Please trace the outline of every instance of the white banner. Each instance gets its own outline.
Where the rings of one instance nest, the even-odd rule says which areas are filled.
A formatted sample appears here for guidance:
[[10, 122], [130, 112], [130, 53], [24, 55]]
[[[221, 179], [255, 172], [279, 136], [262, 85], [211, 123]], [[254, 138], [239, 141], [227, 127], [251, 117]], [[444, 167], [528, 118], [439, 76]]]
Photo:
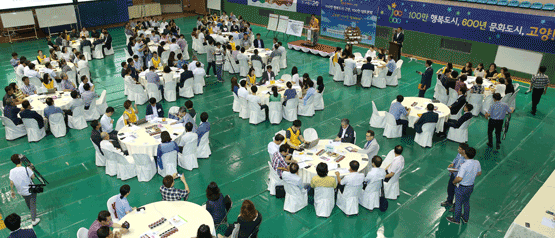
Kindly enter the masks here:
[[296, 12], [297, 10], [297, 0], [248, 0], [248, 5], [253, 6], [266, 8], [275, 9], [279, 10]]

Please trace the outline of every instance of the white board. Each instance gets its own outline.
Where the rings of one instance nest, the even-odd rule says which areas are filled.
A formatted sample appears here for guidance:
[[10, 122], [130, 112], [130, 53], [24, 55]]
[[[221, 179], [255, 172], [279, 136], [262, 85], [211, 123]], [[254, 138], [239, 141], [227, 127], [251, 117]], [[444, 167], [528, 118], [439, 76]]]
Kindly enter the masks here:
[[289, 18], [290, 17], [281, 15], [279, 18], [279, 23], [276, 31], [279, 32], [285, 33], [287, 29]]
[[34, 17], [32, 11], [21, 11], [23, 12], [19, 12], [5, 13], [0, 15], [1, 17], [4, 28], [13, 27], [26, 26], [31, 25], [35, 25]]
[[302, 35], [303, 28], [304, 24], [304, 22], [300, 21], [292, 20], [290, 18], [288, 22], [286, 34], [293, 35], [299, 37]]
[[37, 16], [38, 23], [41, 28], [57, 26], [71, 24], [76, 24], [77, 20], [74, 7], [72, 4], [67, 6], [53, 7], [49, 8], [45, 8], [35, 9]]
[[276, 31], [278, 27], [278, 22], [279, 16], [276, 14], [269, 14], [269, 21], [267, 27], [267, 29], [272, 31]]
[[60, 4], [66, 4], [73, 3], [73, 0], [0, 0], [0, 10], [10, 9], [23, 8], [24, 8], [53, 5]]
[[210, 9], [217, 10], [221, 10], [221, 0], [208, 0], [207, 3], [207, 8]]
[[496, 57], [495, 62], [498, 68], [501, 67], [505, 67], [509, 69], [534, 75], [536, 74], [540, 66], [542, 60], [543, 54], [531, 51], [513, 48], [503, 46], [499, 46]]

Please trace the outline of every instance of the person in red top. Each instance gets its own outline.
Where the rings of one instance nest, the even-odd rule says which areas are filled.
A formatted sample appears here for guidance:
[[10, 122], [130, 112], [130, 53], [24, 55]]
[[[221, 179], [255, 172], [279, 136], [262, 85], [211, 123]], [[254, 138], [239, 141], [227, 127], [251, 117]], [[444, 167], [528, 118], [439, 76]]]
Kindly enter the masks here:
[[98, 230], [103, 226], [105, 226], [115, 228], [122, 228], [119, 233], [125, 234], [129, 231], [128, 230], [124, 228], [119, 224], [115, 223], [112, 222], [111, 215], [108, 211], [104, 210], [100, 212], [99, 213], [97, 219], [92, 224], [89, 229], [88, 234], [88, 238], [99, 238], [97, 234], [97, 230]]

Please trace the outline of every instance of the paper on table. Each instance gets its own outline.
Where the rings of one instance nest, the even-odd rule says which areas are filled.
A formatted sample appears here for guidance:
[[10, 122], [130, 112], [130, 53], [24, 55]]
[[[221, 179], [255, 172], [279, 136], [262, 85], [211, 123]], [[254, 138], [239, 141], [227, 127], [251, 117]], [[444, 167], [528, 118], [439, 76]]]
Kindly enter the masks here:
[[121, 140], [121, 141], [125, 143], [129, 142], [133, 142], [134, 140], [134, 138], [132, 137], [126, 137], [125, 139]]
[[263, 95], [269, 93], [269, 91], [267, 90], [263, 90], [265, 91], [260, 91], [260, 95]]
[[303, 168], [307, 166], [308, 166], [308, 164], [303, 162], [299, 162], [298, 164], [299, 168]]
[[329, 165], [328, 166], [328, 169], [329, 171], [334, 170], [338, 168], [338, 164], [334, 162], [329, 162], [325, 164]]
[[541, 224], [550, 228], [554, 229], [555, 227], [555, 222], [551, 219], [544, 217], [543, 218]]
[[183, 128], [176, 128], [178, 129], [174, 129], [173, 132], [174, 133], [181, 133], [185, 131], [185, 129]]
[[338, 168], [335, 170], [341, 174], [345, 174], [349, 173], [349, 169], [343, 168]]
[[141, 128], [135, 125], [131, 125], [129, 128], [130, 131], [135, 131], [140, 129]]
[[139, 236], [141, 238], [156, 238], [157, 236], [157, 232], [153, 231], [148, 231], [144, 233]]
[[341, 142], [330, 141], [330, 145], [335, 146], [337, 146], [341, 145]]
[[171, 125], [172, 128], [183, 128], [183, 124], [179, 123]]
[[172, 218], [168, 220], [170, 221], [170, 222], [173, 226], [178, 227], [187, 223], [188, 222], [181, 217], [182, 216], [177, 215]]

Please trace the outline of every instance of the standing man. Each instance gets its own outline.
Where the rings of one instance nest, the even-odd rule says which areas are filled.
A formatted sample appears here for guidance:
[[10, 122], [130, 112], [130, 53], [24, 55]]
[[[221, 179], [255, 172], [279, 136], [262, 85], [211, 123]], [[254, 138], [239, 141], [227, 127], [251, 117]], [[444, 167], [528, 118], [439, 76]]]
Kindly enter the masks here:
[[540, 66], [538, 74], [532, 77], [531, 81], [531, 85], [530, 87], [532, 90], [532, 107], [531, 114], [535, 116], [538, 103], [540, 102], [541, 96], [546, 94], [547, 90], [547, 86], [549, 85], [549, 79], [547, 75], [545, 75], [546, 70], [546, 66]]
[[[14, 186], [16, 187], [17, 191], [25, 200], [26, 204], [29, 209], [31, 213], [31, 218], [33, 227], [40, 222], [40, 218], [36, 218], [36, 193], [32, 193], [29, 191], [30, 185], [34, 183], [32, 181], [35, 177], [33, 172], [30, 168], [22, 166], [21, 162], [21, 158], [19, 154], [13, 154], [11, 157], [12, 162], [17, 166], [10, 170], [9, 177], [10, 181], [11, 193], [12, 198], [15, 198]], [[29, 165], [32, 166], [32, 164]]]
[[401, 59], [401, 51], [403, 44], [404, 38], [404, 34], [401, 27], [399, 27], [394, 34], [393, 38], [393, 42], [399, 44], [399, 52], [398, 50], [397, 60]]
[[500, 149], [501, 139], [501, 133], [505, 117], [507, 113], [513, 113], [514, 109], [512, 111], [506, 103], [500, 101], [502, 97], [499, 93], [495, 93], [493, 96], [494, 103], [493, 104], [485, 115], [486, 119], [489, 119], [488, 126], [488, 140], [487, 147], [493, 147], [493, 143], [492, 134], [495, 129], [496, 136], [496, 149]]
[[210, 77], [209, 72], [210, 72], [210, 68], [212, 67], [214, 75], [216, 75], [215, 59], [214, 55], [215, 51], [214, 46], [214, 42], [215, 41], [212, 40], [208, 41], [208, 45], [206, 46], [206, 50], [207, 64], [206, 77]]
[[[476, 150], [472, 147], [468, 147], [465, 151], [465, 155], [464, 156], [466, 160], [461, 166], [459, 171], [456, 177], [453, 182], [453, 184], [458, 186], [455, 190], [456, 201], [454, 213], [453, 217], [448, 217], [446, 218], [450, 223], [460, 224], [460, 219], [462, 215], [463, 222], [468, 223], [470, 211], [469, 199], [473, 191], [474, 183], [476, 177], [481, 175], [481, 167], [480, 162], [474, 159], [476, 154]], [[463, 205], [465, 211], [463, 215], [462, 213]]]
[[457, 176], [461, 166], [466, 160], [464, 156], [465, 155], [465, 151], [468, 147], [468, 144], [464, 143], [460, 143], [458, 149], [458, 153], [456, 157], [453, 161], [453, 162], [447, 167], [453, 169], [453, 171], [448, 171], [450, 172], [450, 176], [447, 188], [447, 197], [446, 201], [442, 202], [441, 206], [445, 207], [449, 207], [453, 206], [453, 202], [455, 193], [456, 186], [452, 183]]
[[425, 66], [426, 64], [426, 71], [423, 73], [419, 71], [418, 70], [418, 74], [419, 74], [422, 76], [421, 81], [418, 87], [419, 91], [419, 97], [425, 97], [425, 95], [426, 91], [430, 88], [431, 84], [432, 77], [433, 73], [433, 69], [431, 68], [432, 62], [431, 60], [427, 60]]
[[385, 198], [390, 199], [396, 200], [399, 195], [400, 195], [399, 180], [401, 173], [404, 168], [405, 164], [404, 156], [401, 155], [403, 151], [403, 147], [401, 145], [397, 145], [394, 149], [394, 156], [393, 160], [390, 165], [386, 166], [386, 174], [384, 182], [385, 182], [384, 187]]
[[216, 43], [216, 47], [214, 51], [214, 58], [215, 62], [216, 75], [218, 82], [222, 82], [223, 83], [224, 81], [222, 77], [222, 72], [224, 61], [224, 52], [222, 48], [221, 47], [221, 43], [217, 42], [219, 43]]
[[311, 17], [310, 28], [312, 33], [311, 38], [312, 42], [312, 46], [316, 46], [318, 43], [319, 29], [320, 31], [319, 21], [315, 16], [313, 13]]

